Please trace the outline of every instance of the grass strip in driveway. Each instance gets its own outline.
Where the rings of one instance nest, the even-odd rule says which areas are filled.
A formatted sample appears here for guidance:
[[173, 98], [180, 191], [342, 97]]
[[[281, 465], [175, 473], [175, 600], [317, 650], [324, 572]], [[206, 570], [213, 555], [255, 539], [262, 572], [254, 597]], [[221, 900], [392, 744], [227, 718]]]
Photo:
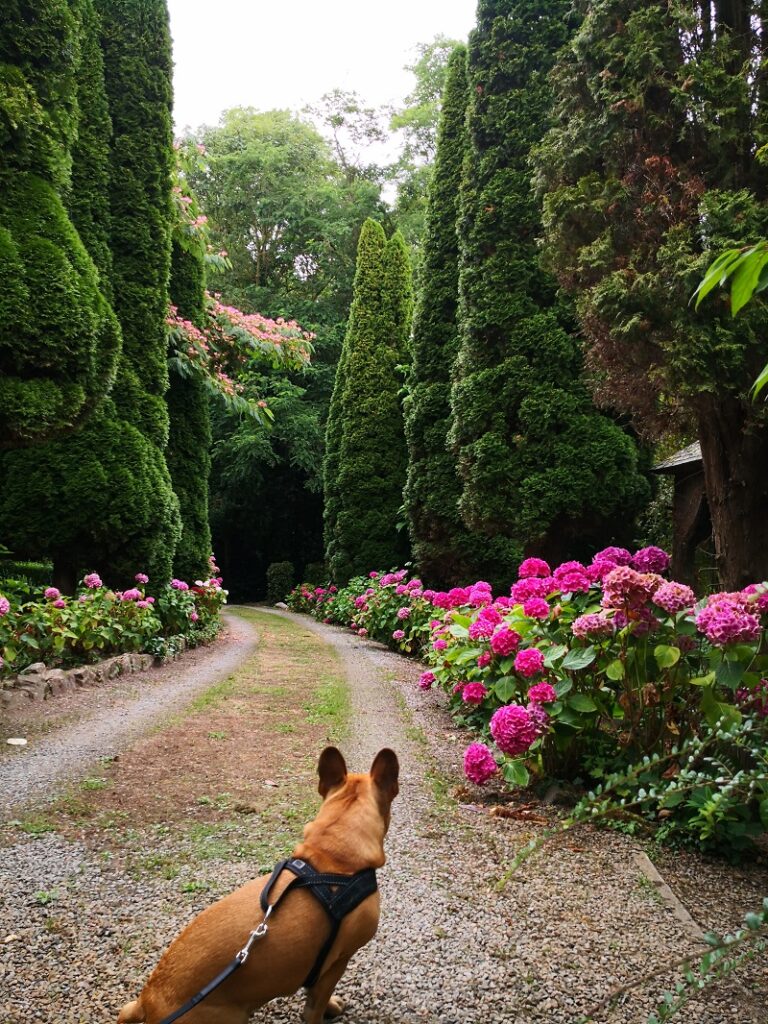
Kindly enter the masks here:
[[115, 861], [137, 880], [147, 874], [178, 880], [180, 892], [217, 889], [214, 866], [224, 861], [251, 862], [255, 876], [291, 850], [318, 805], [315, 770], [318, 753], [327, 743], [342, 743], [350, 720], [346, 676], [335, 651], [298, 621], [284, 619], [250, 607], [237, 612], [257, 627], [260, 639], [256, 654], [235, 673], [198, 696], [185, 711], [174, 716], [118, 757], [84, 768], [84, 778], [55, 803], [28, 815], [5, 832], [34, 836], [52, 831], [83, 842], [106, 860]]

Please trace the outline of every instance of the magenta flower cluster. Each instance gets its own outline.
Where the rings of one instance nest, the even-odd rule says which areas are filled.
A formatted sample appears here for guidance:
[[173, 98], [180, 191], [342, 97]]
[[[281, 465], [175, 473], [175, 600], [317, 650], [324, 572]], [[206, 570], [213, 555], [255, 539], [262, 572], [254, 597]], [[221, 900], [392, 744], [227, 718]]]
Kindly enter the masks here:
[[518, 756], [526, 752], [539, 735], [538, 726], [526, 708], [518, 704], [508, 704], [498, 709], [491, 718], [490, 723], [491, 734], [497, 746], [502, 752], [511, 756]]
[[484, 743], [474, 742], [467, 747], [464, 754], [464, 771], [467, 778], [475, 784], [483, 785], [498, 772], [498, 766], [489, 748]]
[[757, 607], [744, 592], [726, 593], [711, 594], [705, 606], [696, 617], [696, 626], [714, 646], [723, 646], [739, 643], [753, 643], [761, 637], [762, 629]]

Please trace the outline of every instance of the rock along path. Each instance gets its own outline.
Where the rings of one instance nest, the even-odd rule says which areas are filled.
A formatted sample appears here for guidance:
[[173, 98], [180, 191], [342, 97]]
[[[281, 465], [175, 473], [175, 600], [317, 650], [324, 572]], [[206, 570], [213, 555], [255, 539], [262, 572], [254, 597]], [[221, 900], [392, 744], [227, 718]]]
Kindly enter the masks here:
[[228, 613], [225, 617], [227, 627], [226, 636], [216, 645], [194, 651], [192, 664], [189, 657], [180, 662], [171, 662], [153, 672], [153, 686], [139, 690], [131, 685], [132, 677], [124, 677], [128, 690], [116, 700], [111, 699], [109, 686], [87, 690], [92, 706], [77, 721], [51, 733], [29, 748], [16, 751], [0, 760], [0, 816], [5, 818], [12, 809], [34, 800], [41, 801], [53, 798], [62, 784], [78, 778], [84, 768], [101, 757], [113, 756], [166, 716], [183, 708], [201, 691], [226, 678], [252, 654], [257, 642], [256, 630], [245, 620]]
[[[395, 804], [387, 843], [388, 863], [380, 874], [383, 914], [377, 938], [359, 952], [339, 986], [339, 994], [348, 1000], [347, 1024], [571, 1024], [611, 989], [699, 949], [638, 871], [635, 843], [613, 833], [575, 832], [550, 844], [499, 892], [496, 884], [510, 858], [538, 827], [525, 822], [492, 817], [470, 792], [458, 790], [460, 803], [450, 795], [465, 738], [449, 722], [440, 693], [420, 694], [415, 685], [419, 666], [351, 634], [302, 617], [301, 623], [334, 647], [343, 659], [352, 692], [352, 726], [344, 750], [350, 769], [365, 770], [380, 747], [393, 746], [401, 760], [401, 792]], [[48, 858], [52, 880], [75, 886], [92, 915], [82, 925], [95, 956], [114, 947], [115, 935], [137, 934], [140, 951], [143, 931], [173, 934], [189, 916], [189, 906], [179, 906], [174, 884], [157, 879], [143, 891], [129, 877], [110, 877], [81, 849], [44, 836], [39, 842], [12, 847], [17, 888], [36, 888], [24, 875], [34, 869], [34, 858]], [[676, 1018], [682, 1024], [765, 1024], [765, 965], [743, 982], [726, 981], [687, 1006]], [[62, 942], [59, 969], [72, 973], [72, 1001], [57, 1008], [56, 1024], [107, 1024], [104, 995], [80, 977]], [[655, 1003], [649, 992], [632, 993], [622, 1005], [594, 1019], [615, 1024], [642, 1024]], [[301, 1000], [297, 997], [268, 1006], [253, 1016], [257, 1024], [299, 1023]], [[3, 985], [26, 984], [35, 965], [25, 961], [11, 965], [3, 978], [0, 944], [0, 1009]], [[728, 879], [691, 861], [699, 890]], [[221, 865], [221, 874], [231, 886], [248, 878], [248, 865]], [[120, 974], [110, 1004], [116, 1008], [134, 992], [120, 990]], [[23, 1021], [53, 1021], [51, 1015], [33, 1010]], [[652, 991], [660, 991], [673, 980], [669, 975], [657, 978]], [[22, 1018], [0, 1014], [1, 1024], [21, 1024]], [[0, 901], [3, 895], [2, 867], [5, 850], [0, 851]]]

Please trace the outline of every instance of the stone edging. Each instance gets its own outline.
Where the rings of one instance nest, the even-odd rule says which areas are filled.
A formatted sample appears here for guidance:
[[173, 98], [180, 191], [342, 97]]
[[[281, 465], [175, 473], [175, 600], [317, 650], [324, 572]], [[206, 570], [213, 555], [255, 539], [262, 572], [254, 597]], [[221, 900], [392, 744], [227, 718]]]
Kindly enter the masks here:
[[48, 668], [42, 661], [28, 666], [15, 676], [0, 680], [0, 710], [11, 710], [29, 701], [42, 700], [61, 695], [79, 688], [99, 686], [118, 676], [144, 671], [163, 661], [150, 654], [124, 653], [93, 664], [79, 666], [66, 670], [58, 668]]

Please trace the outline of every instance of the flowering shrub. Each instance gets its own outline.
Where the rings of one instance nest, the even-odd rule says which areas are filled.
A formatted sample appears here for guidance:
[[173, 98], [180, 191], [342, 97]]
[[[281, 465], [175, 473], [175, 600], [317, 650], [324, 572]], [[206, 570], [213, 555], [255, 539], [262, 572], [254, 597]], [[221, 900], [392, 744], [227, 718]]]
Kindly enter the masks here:
[[211, 577], [204, 581], [198, 580], [191, 586], [180, 579], [158, 589], [156, 597], [146, 592], [147, 575], [139, 572], [135, 578], [136, 586], [119, 592], [106, 588], [97, 573], [86, 574], [76, 595], [64, 597], [56, 587], [41, 588], [38, 593], [13, 593], [10, 598], [0, 594], [0, 673], [17, 672], [33, 662], [42, 661], [49, 665], [74, 665], [90, 662], [119, 653], [145, 650], [159, 654], [158, 641], [168, 637], [184, 637], [187, 644], [193, 645], [213, 639], [218, 631], [219, 613], [226, 599], [217, 568], [211, 558]]
[[572, 560], [552, 569], [543, 559], [525, 559], [509, 595], [494, 596], [485, 581], [443, 592], [430, 591], [403, 570], [355, 578], [345, 589], [300, 586], [289, 596], [289, 606], [427, 660], [429, 666], [418, 681], [422, 690], [438, 685], [447, 692], [453, 715], [486, 742], [469, 746], [465, 760], [466, 777], [477, 783], [493, 776], [489, 756], [507, 781], [525, 785], [531, 772], [596, 779], [640, 758], [664, 754], [717, 721], [738, 722], [747, 711], [768, 723], [768, 584], [755, 584], [738, 593], [713, 594], [700, 602], [688, 586], [664, 578], [670, 560], [663, 550], [651, 546], [633, 553], [613, 546], [598, 553], [588, 566]]

